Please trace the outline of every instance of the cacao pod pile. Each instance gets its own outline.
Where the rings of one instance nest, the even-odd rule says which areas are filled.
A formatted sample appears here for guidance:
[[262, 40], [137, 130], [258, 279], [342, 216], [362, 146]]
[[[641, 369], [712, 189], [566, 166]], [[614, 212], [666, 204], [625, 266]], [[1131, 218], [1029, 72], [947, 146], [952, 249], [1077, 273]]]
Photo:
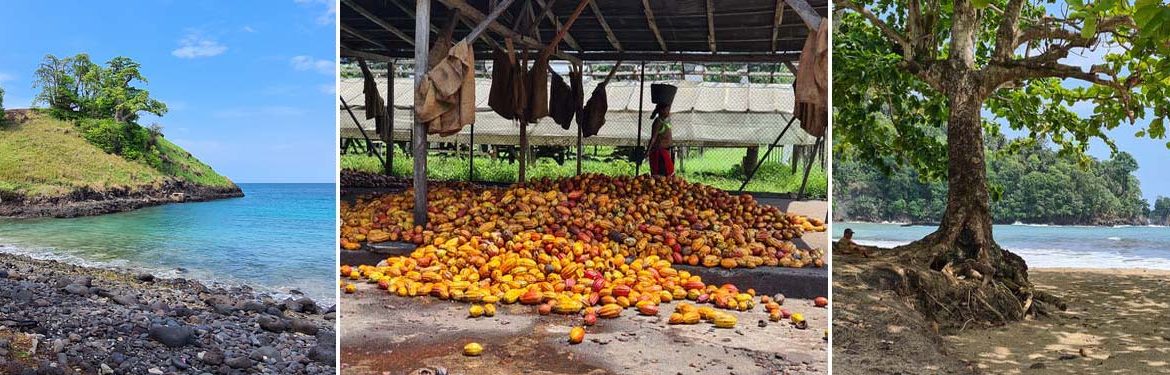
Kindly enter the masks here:
[[672, 263], [728, 268], [765, 266], [802, 267], [824, 267], [823, 249], [798, 249], [791, 241], [807, 232], [826, 230], [823, 221], [782, 212], [776, 207], [757, 203], [749, 194], [735, 195], [706, 185], [689, 183], [681, 178], [643, 175], [633, 177], [585, 174], [569, 178], [536, 180], [503, 188], [486, 187], [464, 183], [436, 183], [428, 189], [429, 221], [425, 228], [413, 224], [413, 191], [362, 198], [353, 203], [342, 202], [341, 246], [346, 249], [359, 249], [363, 243], [402, 241], [423, 245], [433, 243], [435, 239], [498, 233], [507, 238], [522, 232], [535, 232], [573, 239], [592, 245], [607, 244], [618, 255], [640, 258], [655, 255]]

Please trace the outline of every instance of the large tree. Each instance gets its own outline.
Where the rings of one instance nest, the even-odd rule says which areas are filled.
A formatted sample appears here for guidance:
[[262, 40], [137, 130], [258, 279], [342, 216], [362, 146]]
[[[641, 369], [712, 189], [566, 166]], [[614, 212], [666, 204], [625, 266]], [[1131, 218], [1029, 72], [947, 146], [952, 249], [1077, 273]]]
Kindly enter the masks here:
[[37, 78], [36, 85], [43, 89], [36, 98], [38, 102], [47, 104], [54, 113], [61, 117], [74, 118], [84, 117], [93, 118], [110, 118], [120, 122], [136, 122], [141, 111], [161, 116], [168, 111], [165, 103], [152, 98], [147, 90], [134, 86], [135, 82], [146, 83], [146, 78], [140, 73], [140, 64], [126, 57], [116, 57], [106, 62], [105, 67], [92, 62], [87, 54], [82, 53], [71, 57], [59, 58], [51, 54], [46, 56], [36, 71]]
[[[943, 322], [1018, 320], [1030, 312], [1041, 313], [1060, 300], [1032, 289], [1023, 259], [998, 246], [993, 237], [990, 197], [999, 192], [988, 189], [983, 131], [998, 132], [1001, 124], [1030, 135], [1030, 140], [1044, 139], [1059, 146], [1062, 153], [1083, 157], [1091, 139], [1100, 139], [1117, 151], [1106, 132], [1124, 124], [1147, 124], [1137, 131], [1138, 136], [1165, 138], [1164, 120], [1170, 113], [1170, 12], [1162, 0], [1043, 1], [1027, 0], [834, 0], [837, 9], [843, 10], [834, 39], [834, 132], [840, 151], [858, 155], [884, 168], [913, 167], [925, 178], [947, 178], [947, 206], [938, 229], [921, 240], [896, 250], [908, 268], [898, 273], [920, 298], [924, 312]], [[1083, 116], [1072, 108], [1091, 105], [1092, 113]]]

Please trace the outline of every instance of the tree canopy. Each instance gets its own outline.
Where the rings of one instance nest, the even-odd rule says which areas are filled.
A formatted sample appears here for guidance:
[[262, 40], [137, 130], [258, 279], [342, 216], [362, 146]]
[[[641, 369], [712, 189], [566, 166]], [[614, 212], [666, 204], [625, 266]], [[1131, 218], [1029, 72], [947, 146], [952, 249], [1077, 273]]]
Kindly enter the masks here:
[[[1072, 157], [1060, 155], [1045, 144], [1027, 147], [1012, 153], [997, 152], [1007, 141], [989, 139], [988, 177], [995, 190], [1001, 192], [990, 205], [994, 223], [1004, 224], [1017, 222], [1065, 225], [1142, 225], [1160, 220], [1156, 213], [1147, 214], [1150, 210], [1149, 203], [1142, 198], [1138, 180], [1134, 175], [1137, 165], [1131, 155], [1123, 151], [1106, 160], [1091, 159], [1087, 165]], [[946, 203], [946, 183], [934, 181], [924, 182], [914, 169], [899, 169], [886, 174], [871, 165], [846, 157], [834, 164], [834, 218], [844, 220], [936, 223], [942, 218]], [[1166, 209], [1170, 210], [1169, 200]]]
[[[843, 9], [833, 46], [835, 153], [853, 155], [886, 171], [909, 168], [930, 181], [946, 179], [946, 201], [938, 229], [922, 239], [896, 249], [909, 269], [897, 272], [912, 284], [900, 288], [918, 292], [920, 311], [947, 324], [966, 326], [970, 322], [1004, 323], [1065, 306], [1059, 299], [1033, 287], [1024, 259], [998, 246], [993, 235], [992, 198], [1003, 194], [990, 187], [984, 134], [998, 134], [1003, 125], [1029, 136], [1004, 146], [1016, 152], [1046, 140], [1059, 147], [1058, 154], [1088, 166], [1092, 160], [1085, 154], [1091, 140], [1099, 139], [1118, 152], [1107, 132], [1125, 124], [1135, 125], [1137, 136], [1165, 139], [1165, 120], [1170, 113], [1170, 10], [1159, 0], [1063, 0], [834, 0], [837, 9]], [[1050, 178], [1057, 174], [1043, 173], [1021, 176], [1022, 189], [1048, 189], [1068, 181]], [[1060, 209], [1074, 207], [1073, 200], [1052, 202]]]
[[[1047, 139], [1059, 147], [1059, 152], [1087, 160], [1085, 152], [1091, 139], [1099, 139], [1116, 150], [1106, 131], [1147, 119], [1149, 125], [1135, 131], [1137, 136], [1164, 140], [1166, 118], [1170, 113], [1170, 8], [1156, 0], [1106, 0], [1088, 3], [1078, 0], [1064, 2], [1011, 0], [835, 0], [837, 7], [851, 10], [843, 14], [834, 41], [834, 131], [839, 151], [857, 150], [856, 155], [887, 170], [897, 166], [913, 167], [930, 180], [945, 177], [947, 151], [945, 147], [949, 100], [959, 89], [957, 71], [968, 69], [979, 79], [968, 94], [983, 98], [984, 128], [997, 129], [1002, 125], [1030, 135], [1015, 142], [1012, 148], [1028, 147], [1036, 139]], [[1082, 116], [1072, 109], [1076, 106], [1091, 106], [1092, 112]], [[970, 56], [955, 56], [951, 51], [962, 51]]]
[[1170, 197], [1159, 196], [1155, 201], [1153, 210], [1150, 212], [1151, 223], [1158, 225], [1170, 225]]
[[46, 55], [36, 72], [37, 79], [35, 85], [43, 89], [36, 97], [37, 102], [47, 104], [55, 116], [69, 119], [88, 118], [100, 119], [107, 118], [119, 122], [136, 122], [141, 111], [161, 116], [167, 112], [167, 106], [162, 102], [151, 97], [148, 91], [134, 85], [138, 83], [148, 83], [140, 70], [140, 64], [126, 57], [114, 57], [101, 66], [92, 62], [87, 54], [82, 53], [71, 57], [59, 58], [53, 55]]

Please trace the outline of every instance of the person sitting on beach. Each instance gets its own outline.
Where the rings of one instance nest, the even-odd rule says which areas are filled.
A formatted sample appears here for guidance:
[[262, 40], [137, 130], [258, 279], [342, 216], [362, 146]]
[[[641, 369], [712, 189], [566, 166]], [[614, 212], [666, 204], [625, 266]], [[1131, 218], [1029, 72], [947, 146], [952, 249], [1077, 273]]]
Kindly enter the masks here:
[[871, 252], [875, 250], [874, 247], [856, 244], [852, 239], [854, 232], [850, 227], [844, 230], [844, 236], [837, 242], [834, 250], [844, 254], [852, 254], [856, 252], [861, 254], [864, 257], [869, 257]]

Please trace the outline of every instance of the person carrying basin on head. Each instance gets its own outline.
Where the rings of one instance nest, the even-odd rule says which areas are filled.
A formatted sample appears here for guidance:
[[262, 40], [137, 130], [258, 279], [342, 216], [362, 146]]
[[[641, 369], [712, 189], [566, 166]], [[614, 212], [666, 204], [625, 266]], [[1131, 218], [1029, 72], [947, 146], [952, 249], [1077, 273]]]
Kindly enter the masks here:
[[647, 154], [652, 175], [672, 176], [674, 172], [674, 165], [670, 151], [672, 140], [672, 133], [670, 115], [670, 108], [678, 88], [668, 84], [651, 84], [651, 99], [656, 106], [651, 115], [652, 123], [652, 133]]

